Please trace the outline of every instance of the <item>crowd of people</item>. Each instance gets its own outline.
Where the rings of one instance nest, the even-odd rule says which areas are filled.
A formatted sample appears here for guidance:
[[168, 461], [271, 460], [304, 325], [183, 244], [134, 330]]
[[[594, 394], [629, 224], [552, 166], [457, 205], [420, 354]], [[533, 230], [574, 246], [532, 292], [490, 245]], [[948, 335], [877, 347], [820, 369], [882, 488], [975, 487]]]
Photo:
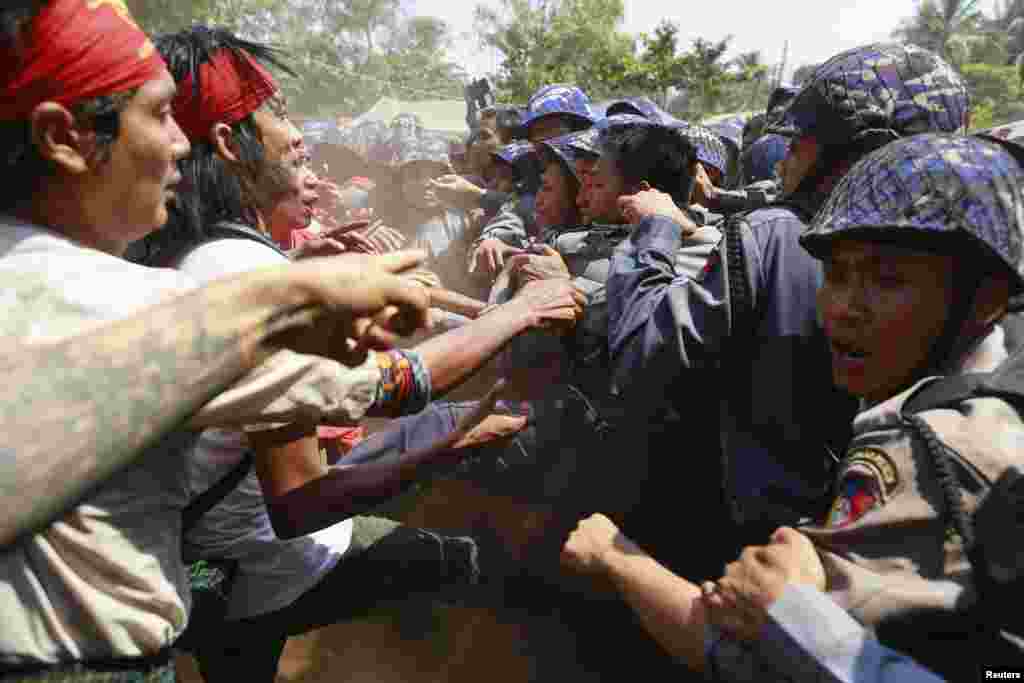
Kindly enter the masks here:
[[[149, 38], [118, 0], [13, 0], [0, 9], [0, 137], [6, 181], [0, 188], [0, 298], [9, 381], [3, 394], [0, 681], [171, 682], [177, 650], [193, 654], [206, 681], [274, 681], [287, 638], [409, 600], [561, 603], [568, 621], [606, 634], [580, 647], [614, 649], [595, 681], [654, 671], [628, 638], [654, 643], [667, 664], [659, 675], [738, 681], [960, 681], [1024, 666], [1020, 615], [1024, 439], [1019, 310], [1024, 287], [1024, 148], [969, 132], [970, 96], [958, 73], [938, 55], [911, 44], [874, 44], [837, 54], [796, 87], [783, 86], [743, 129], [680, 121], [643, 97], [596, 105], [575, 85], [546, 84], [523, 107], [486, 102], [470, 108], [471, 135], [462, 146], [432, 137], [411, 114], [364, 135], [363, 154], [313, 171], [333, 145], [306, 148], [273, 71], [301, 76], [275, 48], [205, 25]], [[468, 532], [411, 527], [380, 515], [379, 509], [416, 484], [451, 479], [513, 502], [514, 515], [486, 518]], [[595, 622], [592, 601], [614, 605]]]

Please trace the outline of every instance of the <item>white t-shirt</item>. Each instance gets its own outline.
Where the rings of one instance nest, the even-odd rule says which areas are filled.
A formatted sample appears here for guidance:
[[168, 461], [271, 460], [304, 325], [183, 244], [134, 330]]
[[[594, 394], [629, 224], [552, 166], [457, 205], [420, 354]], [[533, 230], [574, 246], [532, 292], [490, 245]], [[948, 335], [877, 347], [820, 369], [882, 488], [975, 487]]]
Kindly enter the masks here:
[[[186, 624], [189, 588], [180, 557], [180, 515], [188, 496], [183, 463], [184, 444], [169, 437], [104, 484], [62, 519], [0, 553], [0, 661], [13, 664], [55, 663], [60, 661], [150, 655], [171, 644]], [[31, 342], [66, 338], [195, 287], [187, 277], [174, 271], [141, 267], [101, 252], [79, 246], [51, 232], [7, 218], [0, 218], [0, 329], [5, 336]]]
[[[286, 607], [317, 583], [337, 565], [351, 541], [352, 521], [347, 520], [310, 535], [288, 540], [277, 539], [271, 524], [258, 479], [254, 470], [226, 497], [206, 514], [185, 537], [189, 550], [201, 557], [214, 557], [239, 560], [239, 571], [233, 584], [227, 615], [229, 619], [248, 618]], [[280, 254], [252, 239], [220, 239], [203, 244], [184, 256], [177, 268], [199, 282], [287, 261]], [[243, 432], [209, 428], [203, 432], [188, 461], [191, 494], [196, 496], [211, 487], [241, 461], [248, 445]]]

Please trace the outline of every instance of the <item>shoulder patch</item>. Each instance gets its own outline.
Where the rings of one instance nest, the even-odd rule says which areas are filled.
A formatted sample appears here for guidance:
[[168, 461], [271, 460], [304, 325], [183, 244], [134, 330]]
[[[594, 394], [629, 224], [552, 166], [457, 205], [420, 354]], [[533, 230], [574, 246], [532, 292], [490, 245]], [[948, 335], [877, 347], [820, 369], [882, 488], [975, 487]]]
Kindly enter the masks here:
[[697, 277], [697, 281], [704, 281], [721, 265], [721, 255], [719, 249], [715, 248], [709, 255], [704, 266], [702, 268]]
[[884, 451], [875, 448], [861, 447], [848, 453], [841, 466], [837, 477], [838, 485], [835, 500], [830, 510], [826, 523], [826, 528], [841, 528], [857, 521], [869, 512], [883, 506], [894, 492], [899, 483], [899, 472], [891, 459]]

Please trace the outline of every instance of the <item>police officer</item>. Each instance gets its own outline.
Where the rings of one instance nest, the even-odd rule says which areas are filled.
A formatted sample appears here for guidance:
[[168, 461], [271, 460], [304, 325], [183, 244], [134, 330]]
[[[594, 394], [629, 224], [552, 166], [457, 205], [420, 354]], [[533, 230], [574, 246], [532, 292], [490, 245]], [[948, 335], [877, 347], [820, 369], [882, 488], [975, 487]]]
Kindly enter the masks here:
[[[671, 263], [686, 231], [694, 229], [648, 211], [636, 213], [644, 221], [614, 256], [608, 283], [610, 309], [609, 332], [615, 383], [639, 410], [647, 398], [664, 396], [684, 414], [695, 403], [720, 400], [723, 486], [740, 529], [758, 521], [757, 538], [778, 526], [818, 514], [830, 479], [830, 454], [842, 448], [854, 406], [831, 386], [828, 349], [821, 337], [813, 302], [822, 279], [821, 268], [796, 240], [849, 166], [865, 153], [900, 137], [928, 130], [954, 132], [963, 127], [969, 99], [964, 85], [948, 65], [932, 53], [912, 45], [871, 45], [842, 53], [820, 66], [793, 103], [779, 129], [794, 139], [783, 167], [783, 202], [729, 219], [718, 226], [727, 238], [719, 245], [717, 264], [696, 279], [676, 271]], [[719, 387], [704, 387], [697, 396], [684, 380], [689, 370], [720, 366]]]
[[[767, 546], [747, 549], [716, 584], [703, 589], [662, 569], [598, 514], [583, 522], [565, 548], [569, 566], [610, 577], [659, 640], [695, 668], [711, 672], [717, 680], [936, 680], [903, 661], [894, 679], [895, 654], [873, 661], [843, 615], [803, 626], [785, 593], [791, 588], [822, 592], [868, 629], [912, 610], [953, 610], [973, 603], [998, 581], [1008, 590], [1020, 569], [1012, 551], [1021, 487], [1012, 474], [1020, 464], [1024, 422], [1003, 391], [1020, 398], [1018, 355], [1009, 357], [1003, 328], [1013, 297], [1024, 290], [1024, 168], [1005, 148], [987, 140], [959, 135], [927, 133], [898, 140], [867, 155], [843, 178], [799, 242], [824, 265], [825, 277], [816, 300], [828, 336], [834, 382], [862, 400], [851, 440], [835, 473], [832, 505], [799, 530], [778, 529]], [[935, 641], [914, 657], [922, 663], [950, 658], [936, 648], [962, 648], [950, 680], [971, 680], [975, 663], [1020, 666], [1020, 645], [1011, 661], [977, 661], [978, 650], [955, 642]], [[1000, 391], [967, 395], [962, 403], [922, 403], [919, 399], [940, 387], [961, 386], [980, 373], [992, 373]], [[1020, 626], [1020, 618], [1006, 607], [989, 611], [988, 632]], [[980, 501], [1009, 494], [1014, 511], [1007, 514], [974, 514]], [[765, 627], [767, 619], [789, 627], [790, 639], [776, 638]], [[758, 573], [772, 585], [753, 589], [749, 583]], [[972, 552], [977, 527], [983, 553]], [[806, 637], [810, 630], [830, 638]]]
[[[590, 127], [594, 120], [589, 97], [578, 87], [560, 84], [544, 86], [534, 94], [528, 102], [522, 124], [529, 141], [536, 143]], [[533, 221], [532, 201], [524, 201], [520, 199], [508, 203], [484, 228], [473, 249], [470, 266], [473, 271], [494, 280], [504, 263], [505, 257], [513, 254], [525, 247], [530, 237], [538, 237], [536, 227]]]

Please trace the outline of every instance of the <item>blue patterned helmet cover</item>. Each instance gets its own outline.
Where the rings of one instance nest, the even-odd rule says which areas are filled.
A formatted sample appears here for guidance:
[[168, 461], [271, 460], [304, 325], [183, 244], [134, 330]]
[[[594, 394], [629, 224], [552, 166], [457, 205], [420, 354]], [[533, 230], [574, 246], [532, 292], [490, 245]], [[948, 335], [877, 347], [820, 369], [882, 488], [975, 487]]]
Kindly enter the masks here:
[[525, 128], [542, 117], [558, 114], [573, 116], [592, 123], [594, 118], [589, 97], [578, 87], [561, 84], [556, 84], [542, 87], [529, 99], [522, 124]]
[[693, 124], [679, 127], [681, 134], [693, 144], [697, 151], [697, 160], [717, 170], [724, 176], [728, 173], [730, 153], [722, 139], [712, 130], [701, 125]]
[[405, 144], [397, 153], [397, 163], [403, 165], [414, 162], [432, 162], [446, 166], [450, 161], [448, 140], [434, 137], [422, 139]]
[[647, 97], [632, 97], [612, 102], [606, 109], [605, 118], [619, 114], [630, 114], [643, 117], [649, 120], [661, 123], [668, 123], [672, 117]]
[[568, 134], [538, 144], [537, 149], [542, 159], [549, 160], [554, 159], [559, 161], [563, 167], [567, 171], [579, 182], [579, 178], [575, 164], [576, 160], [583, 157], [572, 144], [572, 139], [575, 134]]
[[874, 44], [841, 53], [816, 68], [797, 96], [769, 131], [789, 136], [812, 135], [824, 144], [847, 144], [872, 131], [887, 132], [893, 138], [928, 132], [957, 132], [964, 128], [970, 99], [965, 84], [952, 68], [936, 54], [912, 44]]
[[918, 244], [927, 249], [928, 243], [964, 254], [962, 240], [985, 247], [984, 251], [998, 257], [1018, 278], [1018, 285], [1024, 285], [1024, 260], [1021, 231], [1024, 227], [1024, 169], [1006, 149], [995, 143], [978, 137], [929, 133], [902, 139], [873, 152], [858, 162], [836, 187], [800, 241], [807, 250], [820, 258], [825, 256], [830, 242], [838, 236]]
[[734, 116], [705, 126], [720, 136], [726, 144], [734, 146], [738, 150], [742, 145], [743, 132], [747, 119], [741, 116]]
[[532, 143], [525, 141], [518, 141], [500, 148], [492, 155], [513, 166], [521, 178], [527, 178], [539, 175], [537, 168], [539, 163], [536, 147]]
[[526, 141], [517, 141], [499, 148], [491, 154], [504, 162], [515, 165], [521, 156], [528, 154], [535, 154], [534, 144]]
[[766, 108], [766, 112], [771, 119], [777, 118], [784, 110], [787, 106], [800, 92], [800, 88], [796, 86], [786, 83], [782, 83], [774, 89], [769, 98]]
[[564, 144], [573, 149], [577, 156], [583, 158], [600, 156], [601, 152], [600, 139], [601, 131], [596, 127], [590, 128], [563, 136]]
[[614, 127], [624, 127], [636, 125], [659, 125], [649, 119], [635, 114], [625, 113], [620, 113], [607, 117], [598, 119], [595, 123], [594, 127], [600, 133]]
[[776, 164], [784, 158], [788, 152], [790, 144], [790, 139], [776, 134], [769, 134], [758, 139], [743, 152], [743, 164], [744, 182], [748, 184], [774, 178]]

